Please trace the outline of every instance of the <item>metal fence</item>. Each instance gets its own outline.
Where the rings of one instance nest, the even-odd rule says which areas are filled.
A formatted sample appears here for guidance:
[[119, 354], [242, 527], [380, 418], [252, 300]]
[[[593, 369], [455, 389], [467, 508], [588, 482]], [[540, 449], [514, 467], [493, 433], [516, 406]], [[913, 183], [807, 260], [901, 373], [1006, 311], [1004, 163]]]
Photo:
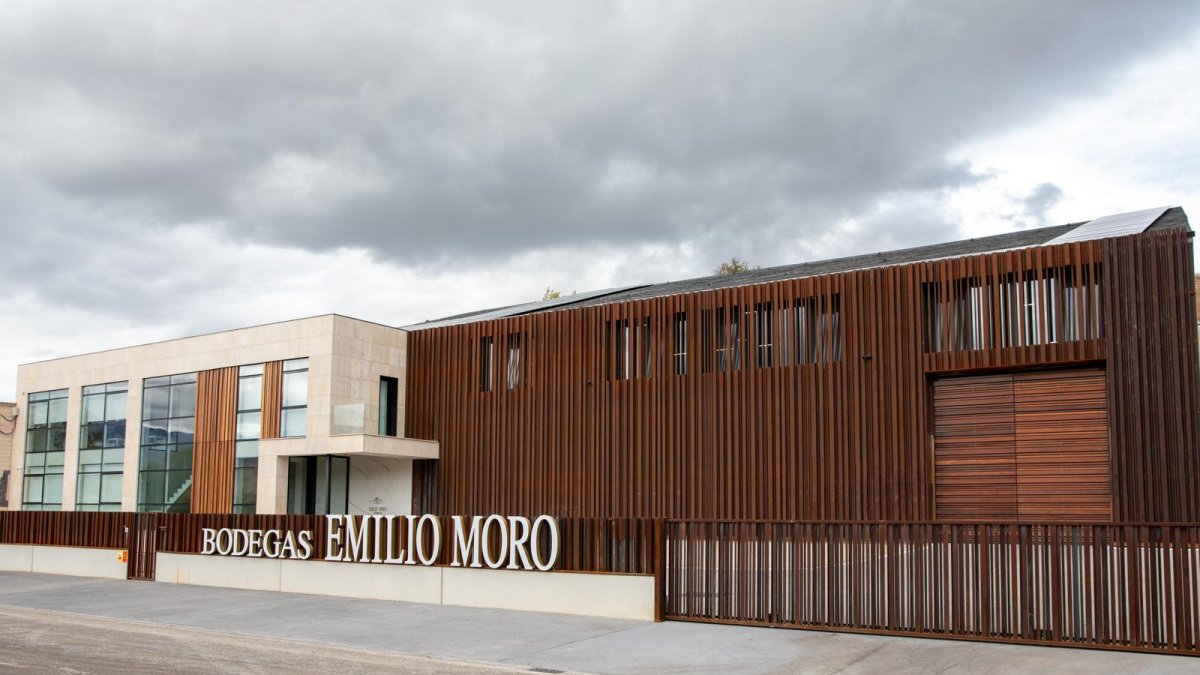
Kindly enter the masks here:
[[813, 629], [1196, 654], [1200, 638], [1200, 525], [1128, 524], [998, 524], [667, 521], [665, 528], [665, 618]]
[[[1200, 524], [924, 523], [733, 521], [560, 518], [561, 554], [554, 569], [577, 572], [655, 574], [658, 616], [668, 619], [841, 631], [1200, 655]], [[324, 557], [326, 519], [322, 516], [170, 514], [0, 512], [0, 543], [129, 549], [133, 578], [153, 578], [153, 564], [143, 551], [195, 553], [201, 549], [201, 528], [312, 530], [315, 560]], [[449, 517], [439, 515], [445, 537], [452, 531]], [[449, 564], [450, 541], [435, 564]]]

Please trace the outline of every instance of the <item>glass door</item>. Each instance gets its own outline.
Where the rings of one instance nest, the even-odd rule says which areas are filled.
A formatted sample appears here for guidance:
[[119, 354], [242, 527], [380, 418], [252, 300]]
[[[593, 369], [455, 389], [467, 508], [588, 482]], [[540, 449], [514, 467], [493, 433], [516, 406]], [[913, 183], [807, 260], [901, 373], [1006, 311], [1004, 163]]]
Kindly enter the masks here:
[[320, 455], [321, 456], [293, 457], [289, 459], [288, 486], [288, 514], [329, 515], [347, 514], [348, 510], [349, 472], [349, 458], [344, 456]]

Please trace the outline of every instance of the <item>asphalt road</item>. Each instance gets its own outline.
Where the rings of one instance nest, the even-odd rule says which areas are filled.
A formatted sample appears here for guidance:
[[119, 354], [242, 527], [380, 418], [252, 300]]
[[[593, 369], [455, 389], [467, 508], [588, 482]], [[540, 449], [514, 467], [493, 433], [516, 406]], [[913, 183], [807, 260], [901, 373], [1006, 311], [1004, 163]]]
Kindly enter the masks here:
[[528, 673], [527, 669], [508, 669], [492, 665], [455, 662], [411, 655], [290, 640], [268, 638], [107, 618], [100, 618], [42, 610], [0, 607], [0, 673], [42, 674], [212, 673], [229, 674], [258, 673], [338, 673], [344, 675], [376, 673], [429, 673], [465, 675]]

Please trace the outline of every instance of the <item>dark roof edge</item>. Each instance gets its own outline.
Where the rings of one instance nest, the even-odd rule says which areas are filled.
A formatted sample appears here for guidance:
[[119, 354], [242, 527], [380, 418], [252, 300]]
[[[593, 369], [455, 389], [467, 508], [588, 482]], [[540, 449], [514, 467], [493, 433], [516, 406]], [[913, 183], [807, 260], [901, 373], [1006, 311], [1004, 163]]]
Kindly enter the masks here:
[[1186, 213], [1181, 206], [1168, 207], [1169, 208], [1152, 223], [1145, 231], [1151, 231], [1173, 229], [1181, 229], [1187, 231], [1192, 231], [1189, 220]]

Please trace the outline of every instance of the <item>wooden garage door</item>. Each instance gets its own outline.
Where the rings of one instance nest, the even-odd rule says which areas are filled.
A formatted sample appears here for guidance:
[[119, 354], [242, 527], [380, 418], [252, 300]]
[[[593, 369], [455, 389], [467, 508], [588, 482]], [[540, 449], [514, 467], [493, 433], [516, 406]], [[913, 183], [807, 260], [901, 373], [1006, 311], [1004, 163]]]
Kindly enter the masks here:
[[935, 488], [937, 516], [941, 519], [984, 520], [1111, 520], [1111, 504], [1105, 378], [1101, 369], [1087, 369], [941, 379], [934, 384]]

